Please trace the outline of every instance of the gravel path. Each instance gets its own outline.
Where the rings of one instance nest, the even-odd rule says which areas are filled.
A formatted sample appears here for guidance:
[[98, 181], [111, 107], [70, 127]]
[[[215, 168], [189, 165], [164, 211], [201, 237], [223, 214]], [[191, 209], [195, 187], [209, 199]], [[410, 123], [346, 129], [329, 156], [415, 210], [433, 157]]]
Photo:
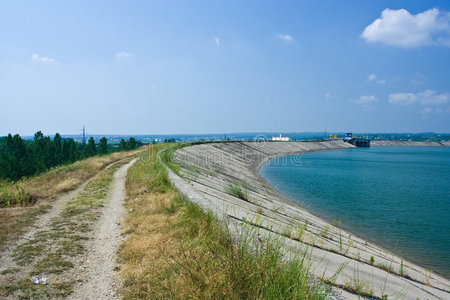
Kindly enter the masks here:
[[125, 213], [122, 205], [125, 198], [125, 181], [128, 168], [132, 166], [137, 159], [134, 159], [127, 164], [123, 166], [114, 174], [114, 178], [106, 205], [103, 209], [102, 215], [95, 226], [93, 237], [86, 247], [90, 251], [85, 255], [83, 264], [79, 269], [82, 274], [83, 282], [76, 286], [74, 292], [69, 297], [69, 299], [118, 299], [117, 291], [118, 286], [114, 269], [116, 265], [116, 253], [119, 245], [122, 239], [121, 232], [121, 226], [116, 223], [121, 221]]
[[[46, 230], [50, 226], [51, 220], [60, 215], [63, 209], [66, 202], [78, 195], [95, 176], [87, 180], [74, 190], [62, 195], [58, 196], [52, 204], [52, 206], [49, 211], [42, 215], [35, 221], [35, 225], [30, 228], [19, 240], [12, 243], [8, 243], [8, 247], [3, 252], [1, 256], [0, 270], [0, 274], [5, 270], [19, 267], [14, 261], [12, 255], [17, 247], [21, 245], [34, 238], [36, 234], [41, 231]], [[3, 275], [0, 275], [0, 281], [2, 279]]]

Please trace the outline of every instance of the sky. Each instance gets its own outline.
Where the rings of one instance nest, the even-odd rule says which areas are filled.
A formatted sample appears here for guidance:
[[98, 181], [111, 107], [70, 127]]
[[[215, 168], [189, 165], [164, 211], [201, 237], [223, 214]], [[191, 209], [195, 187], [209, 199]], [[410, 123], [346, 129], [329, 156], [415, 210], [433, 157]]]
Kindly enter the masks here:
[[363, 132], [450, 132], [450, 1], [243, 1], [132, 1], [19, 1], [0, 0], [0, 135], [12, 134], [30, 135], [39, 130], [47, 134], [80, 134], [83, 124], [89, 134], [171, 134], [194, 133], [268, 132], [344, 131]]

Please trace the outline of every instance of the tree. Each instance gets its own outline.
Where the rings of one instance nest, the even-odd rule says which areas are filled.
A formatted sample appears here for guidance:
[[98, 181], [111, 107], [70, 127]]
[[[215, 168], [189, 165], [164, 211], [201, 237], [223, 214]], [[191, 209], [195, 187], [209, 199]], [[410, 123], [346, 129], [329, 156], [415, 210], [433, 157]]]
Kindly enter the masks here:
[[56, 133], [53, 140], [55, 152], [54, 155], [54, 160], [52, 165], [55, 166], [61, 164], [62, 160], [62, 139], [59, 133]]
[[123, 151], [128, 150], [128, 145], [126, 141], [124, 141], [126, 140], [122, 138], [120, 141], [119, 146], [119, 151]]
[[61, 162], [64, 163], [68, 162], [69, 161], [69, 157], [70, 153], [69, 143], [67, 139], [65, 139], [62, 141], [61, 152]]
[[69, 151], [68, 161], [70, 162], [74, 162], [80, 158], [82, 156], [78, 149], [76, 144], [74, 140], [73, 139], [69, 139], [68, 145]]
[[100, 155], [104, 155], [108, 153], [107, 139], [104, 137], [102, 137], [98, 145], [98, 154]]
[[128, 143], [127, 142], [128, 146], [128, 149], [131, 150], [136, 148], [137, 147], [137, 143], [135, 138], [131, 137], [130, 136]]
[[92, 137], [91, 137], [88, 142], [84, 150], [84, 153], [85, 157], [91, 157], [97, 154], [97, 151], [94, 138]]
[[39, 131], [34, 134], [33, 153], [33, 165], [35, 172], [39, 173], [40, 172], [44, 171], [46, 169], [45, 162], [45, 156], [46, 142], [43, 135], [41, 131]]

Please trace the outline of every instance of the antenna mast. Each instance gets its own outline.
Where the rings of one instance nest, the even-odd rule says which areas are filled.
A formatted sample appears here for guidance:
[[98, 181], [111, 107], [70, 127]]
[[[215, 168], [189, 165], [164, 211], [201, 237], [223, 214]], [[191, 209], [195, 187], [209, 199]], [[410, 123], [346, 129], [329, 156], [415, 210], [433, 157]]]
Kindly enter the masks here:
[[85, 127], [83, 124], [83, 126], [82, 133], [83, 131], [82, 136], [82, 144], [86, 144], [85, 128]]

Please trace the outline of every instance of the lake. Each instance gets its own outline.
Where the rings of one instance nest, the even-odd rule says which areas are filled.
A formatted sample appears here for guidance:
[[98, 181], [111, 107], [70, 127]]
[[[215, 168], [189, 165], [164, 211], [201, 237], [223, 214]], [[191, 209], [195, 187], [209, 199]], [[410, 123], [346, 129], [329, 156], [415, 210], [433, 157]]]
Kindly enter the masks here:
[[306, 153], [300, 158], [288, 157], [269, 161], [261, 167], [260, 174], [281, 193], [310, 211], [330, 221], [341, 221], [342, 227], [365, 239], [371, 241], [408, 259], [445, 276], [450, 278], [450, 148], [444, 147], [373, 147], [347, 149], [310, 153]]

